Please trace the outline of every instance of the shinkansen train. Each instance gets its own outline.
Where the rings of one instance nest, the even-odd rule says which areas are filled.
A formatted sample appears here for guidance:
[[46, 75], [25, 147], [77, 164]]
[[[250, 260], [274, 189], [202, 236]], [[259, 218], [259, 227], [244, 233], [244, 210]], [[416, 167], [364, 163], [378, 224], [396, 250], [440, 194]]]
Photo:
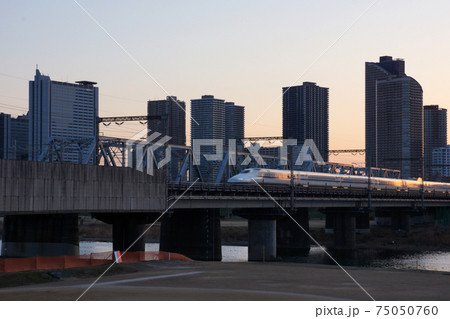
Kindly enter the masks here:
[[[296, 186], [313, 187], [324, 187], [362, 189], [368, 189], [369, 185], [369, 180], [367, 176], [347, 175], [322, 173], [298, 171], [294, 171], [294, 182]], [[429, 182], [420, 180], [412, 180], [372, 177], [370, 177], [370, 188], [374, 190], [420, 191], [423, 189], [424, 192], [435, 192], [450, 193], [450, 183]], [[291, 181], [291, 171], [287, 170], [264, 169], [258, 168], [244, 169], [241, 173], [232, 177], [227, 181], [231, 183], [254, 184], [256, 182], [260, 184], [273, 185], [289, 185]]]

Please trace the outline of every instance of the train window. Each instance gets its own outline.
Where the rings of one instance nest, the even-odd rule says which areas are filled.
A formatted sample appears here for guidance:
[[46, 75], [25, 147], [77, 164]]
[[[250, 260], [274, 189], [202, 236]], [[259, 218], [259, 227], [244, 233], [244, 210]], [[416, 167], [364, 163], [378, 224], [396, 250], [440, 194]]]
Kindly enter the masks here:
[[252, 171], [250, 169], [246, 169], [241, 172], [243, 174], [249, 173]]

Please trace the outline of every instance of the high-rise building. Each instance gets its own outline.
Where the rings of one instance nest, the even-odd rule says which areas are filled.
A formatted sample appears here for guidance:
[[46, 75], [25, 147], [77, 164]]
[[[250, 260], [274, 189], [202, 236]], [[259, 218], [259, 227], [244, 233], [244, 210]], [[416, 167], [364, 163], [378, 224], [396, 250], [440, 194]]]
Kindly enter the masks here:
[[[195, 99], [191, 100], [191, 146], [193, 146], [196, 139], [218, 139], [225, 140], [225, 101], [221, 99], [217, 99], [212, 95], [203, 95], [201, 99]], [[207, 161], [204, 156], [200, 156], [200, 165], [197, 165], [197, 169], [194, 169], [193, 178], [202, 178], [202, 181], [212, 182], [215, 175], [217, 175], [219, 169], [219, 165], [213, 162]], [[202, 154], [212, 154], [216, 152], [215, 146], [203, 146], [200, 150]]]
[[433, 179], [432, 158], [433, 149], [444, 147], [447, 145], [447, 110], [441, 108], [437, 105], [425, 105], [424, 108], [424, 139], [425, 177], [428, 181], [428, 179]]
[[9, 159], [10, 157], [11, 139], [11, 116], [8, 114], [0, 113], [0, 159]]
[[186, 111], [185, 102], [177, 100], [177, 96], [169, 96], [164, 100], [160, 100], [148, 101], [148, 117], [149, 115], [148, 127], [152, 132], [156, 132], [172, 137], [169, 143], [176, 145], [186, 145]]
[[232, 139], [236, 140], [236, 145], [242, 145], [241, 139], [244, 138], [245, 116], [245, 111], [243, 106], [239, 106], [232, 102], [225, 102], [224, 107], [225, 105], [225, 146], [228, 146], [228, 140]]
[[404, 178], [417, 178], [423, 176], [423, 114], [422, 89], [419, 82], [404, 73], [405, 65], [403, 60], [394, 60], [390, 57], [380, 57], [380, 63], [366, 62], [366, 165], [399, 170]]
[[5, 159], [11, 159], [28, 160], [28, 117], [24, 115], [13, 118], [8, 114], [0, 113], [0, 158]]
[[410, 77], [405, 76], [401, 77], [390, 77], [384, 80], [377, 80], [377, 137], [376, 162], [378, 167], [400, 170], [403, 178], [415, 178], [422, 177], [423, 153], [423, 116], [422, 89], [419, 83]]
[[297, 139], [298, 145], [302, 145], [306, 139], [312, 139], [316, 145], [324, 160], [328, 162], [329, 142], [329, 92], [328, 88], [320, 87], [311, 82], [305, 82], [300, 86], [286, 87], [282, 89], [283, 95], [283, 138]]
[[[225, 150], [229, 142], [224, 140], [227, 138], [234, 138], [239, 139], [244, 137], [244, 121], [245, 115], [243, 106], [238, 106], [231, 102], [226, 102], [222, 99], [217, 99], [212, 95], [203, 95], [201, 99], [195, 99], [191, 100], [191, 145], [194, 145], [194, 140], [199, 139], [219, 139], [223, 141], [223, 145]], [[201, 155], [200, 164], [198, 167], [202, 180], [211, 182], [217, 174], [219, 170], [219, 163], [210, 162], [206, 161], [205, 157]], [[216, 150], [214, 146], [204, 146], [200, 148], [202, 154], [215, 154]], [[194, 178], [199, 177], [197, 170], [194, 170]]]
[[96, 82], [82, 81], [71, 83], [52, 81], [49, 76], [44, 76], [37, 70], [33, 81], [29, 82], [29, 139], [30, 147], [29, 160], [38, 160], [52, 141], [59, 140], [69, 140], [82, 142], [91, 145], [80, 150], [74, 145], [66, 145], [62, 154], [62, 162], [80, 163], [89, 157], [87, 163], [95, 164], [95, 156], [92, 156], [92, 146], [95, 146], [97, 137], [98, 97], [98, 88], [94, 86]]
[[[173, 145], [186, 145], [186, 111], [185, 102], [177, 100], [177, 96], [167, 96], [166, 100], [160, 100], [148, 101], [148, 113], [149, 118], [148, 122], [149, 136], [156, 132], [162, 135], [155, 140], [156, 141], [163, 136], [167, 136], [171, 137], [169, 143]], [[182, 160], [187, 151], [182, 149], [177, 151], [180, 156], [172, 156], [169, 164], [168, 165], [168, 181], [175, 181], [182, 165]], [[158, 156], [162, 157], [166, 154], [158, 154], [157, 157], [158, 161], [162, 159]]]
[[376, 161], [376, 146], [377, 136], [376, 131], [377, 115], [376, 98], [377, 86], [376, 84], [378, 80], [384, 79], [391, 75], [400, 76], [405, 76], [405, 62], [400, 59], [393, 60], [391, 56], [381, 56], [378, 62], [365, 62], [365, 128], [366, 132], [365, 136], [366, 142], [366, 167], [373, 167], [377, 166]]
[[201, 99], [191, 99], [191, 140], [198, 139], [225, 139], [225, 100], [216, 98], [212, 95], [203, 95]]
[[28, 143], [29, 138], [28, 134], [29, 126], [29, 120], [27, 115], [23, 115], [11, 119], [11, 140], [12, 158], [20, 160], [28, 160], [29, 146], [29, 141]]
[[450, 145], [446, 145], [446, 146], [433, 149], [432, 154], [432, 175], [438, 180], [447, 181], [445, 182], [450, 182]]

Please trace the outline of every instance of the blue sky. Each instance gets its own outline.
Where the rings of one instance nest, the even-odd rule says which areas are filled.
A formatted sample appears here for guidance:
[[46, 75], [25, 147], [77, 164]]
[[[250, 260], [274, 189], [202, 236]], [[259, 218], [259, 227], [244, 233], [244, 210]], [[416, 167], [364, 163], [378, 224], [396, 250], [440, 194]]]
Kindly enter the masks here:
[[[171, 94], [187, 102], [204, 94], [209, 94], [246, 106], [246, 135], [251, 136], [281, 136], [281, 88], [292, 84], [324, 50], [332, 44], [374, 1], [334, 1], [328, 0], [302, 1], [94, 1], [78, 0], [122, 46]], [[146, 100], [165, 98], [165, 92], [152, 81], [72, 0], [56, 1], [0, 1], [0, 111], [18, 115], [28, 108], [28, 80], [32, 79], [37, 63], [42, 73], [50, 75], [52, 79], [62, 81], [92, 80], [97, 82], [100, 89], [100, 114], [105, 116], [146, 114]], [[305, 73], [298, 83], [311, 81], [330, 89], [330, 147], [335, 148], [364, 148], [364, 61], [376, 61], [382, 54], [406, 59], [406, 72], [420, 82], [424, 90], [424, 103], [450, 107], [450, 45], [448, 40], [450, 27], [450, 5], [449, 1], [379, 0]], [[104, 130], [105, 134], [128, 136], [142, 127], [135, 123], [119, 129], [113, 126]], [[270, 109], [254, 124], [255, 119], [273, 103]]]

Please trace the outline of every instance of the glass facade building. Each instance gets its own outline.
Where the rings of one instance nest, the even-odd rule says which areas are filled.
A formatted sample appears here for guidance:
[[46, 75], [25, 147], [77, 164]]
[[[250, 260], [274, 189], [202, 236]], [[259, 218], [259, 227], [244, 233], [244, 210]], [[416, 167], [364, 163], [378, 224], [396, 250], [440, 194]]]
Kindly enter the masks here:
[[71, 83], [52, 81], [49, 76], [43, 76], [37, 69], [34, 81], [30, 81], [29, 86], [29, 134], [30, 148], [29, 159], [36, 161], [42, 158], [42, 154], [46, 151], [52, 141], [57, 140], [67, 140], [71, 139], [75, 142], [64, 147], [61, 159], [53, 159], [65, 162], [76, 163], [80, 163], [82, 158], [90, 156], [88, 164], [95, 164], [95, 156], [91, 156], [87, 153], [90, 149], [86, 148], [81, 150], [75, 146], [78, 141], [95, 145], [97, 138], [98, 96], [98, 88], [94, 86], [96, 82], [82, 81]]

